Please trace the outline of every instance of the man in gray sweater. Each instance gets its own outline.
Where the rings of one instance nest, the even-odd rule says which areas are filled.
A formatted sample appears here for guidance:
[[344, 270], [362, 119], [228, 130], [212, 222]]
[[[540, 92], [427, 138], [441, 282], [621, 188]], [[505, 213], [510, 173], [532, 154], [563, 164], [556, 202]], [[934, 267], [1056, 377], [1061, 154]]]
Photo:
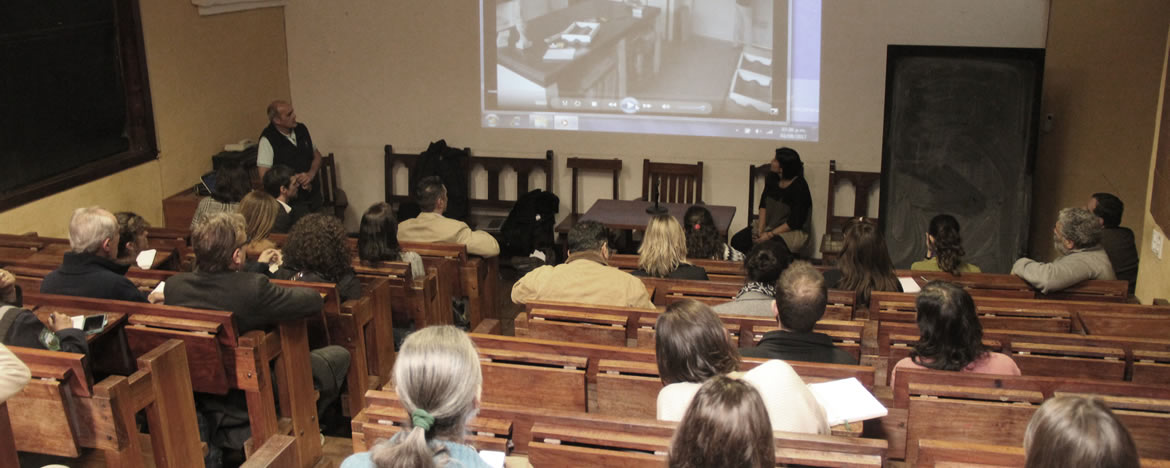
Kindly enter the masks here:
[[1045, 294], [1062, 290], [1086, 280], [1112, 280], [1116, 279], [1109, 257], [1100, 245], [1102, 227], [1096, 216], [1084, 208], [1066, 208], [1061, 210], [1053, 232], [1055, 246], [1062, 255], [1051, 263], [1045, 263], [1026, 258], [1022, 258], [1016, 261], [1011, 272]]

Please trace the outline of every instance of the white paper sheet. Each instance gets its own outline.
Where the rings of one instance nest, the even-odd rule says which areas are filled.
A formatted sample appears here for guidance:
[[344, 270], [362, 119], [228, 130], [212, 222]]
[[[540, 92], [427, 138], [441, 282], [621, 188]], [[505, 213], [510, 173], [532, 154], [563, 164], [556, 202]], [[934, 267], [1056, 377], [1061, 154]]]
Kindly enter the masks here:
[[479, 452], [479, 456], [483, 459], [486, 464], [494, 468], [504, 468], [506, 456], [504, 452], [483, 450]]
[[807, 386], [824, 409], [830, 426], [851, 422], [861, 421], [886, 416], [888, 411], [855, 377], [833, 381], [811, 384]]
[[140, 251], [136, 259], [137, 266], [142, 269], [149, 270], [153, 265], [157, 253], [157, 249], [149, 249], [147, 250]]
[[917, 282], [911, 277], [897, 277], [900, 283], [904, 292], [909, 293], [918, 293], [921, 289]]

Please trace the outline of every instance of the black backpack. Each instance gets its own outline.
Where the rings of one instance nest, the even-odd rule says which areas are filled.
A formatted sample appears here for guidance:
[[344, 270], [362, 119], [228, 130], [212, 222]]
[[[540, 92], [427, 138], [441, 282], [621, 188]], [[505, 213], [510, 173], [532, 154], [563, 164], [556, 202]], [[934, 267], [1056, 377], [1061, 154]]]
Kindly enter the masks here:
[[[449, 218], [466, 221], [469, 215], [469, 188], [467, 172], [469, 149], [457, 149], [449, 147], [443, 139], [430, 144], [427, 150], [422, 153], [414, 170], [418, 178], [415, 182], [425, 177], [434, 176], [439, 176], [447, 190], [448, 203], [444, 216]], [[400, 216], [400, 220], [407, 219]], [[410, 187], [413, 193], [414, 187]]]
[[526, 257], [535, 250], [555, 247], [554, 231], [556, 214], [559, 210], [559, 197], [552, 193], [536, 189], [519, 197], [502, 225], [500, 232], [501, 256], [515, 256]]

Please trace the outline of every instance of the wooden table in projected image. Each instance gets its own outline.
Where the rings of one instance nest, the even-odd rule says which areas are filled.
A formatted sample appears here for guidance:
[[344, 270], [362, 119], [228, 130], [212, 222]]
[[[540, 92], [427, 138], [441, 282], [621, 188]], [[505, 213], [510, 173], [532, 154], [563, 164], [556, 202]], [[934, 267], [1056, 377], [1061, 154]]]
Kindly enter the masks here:
[[[612, 229], [638, 231], [644, 231], [651, 217], [646, 211], [646, 207], [653, 206], [652, 202], [637, 200], [610, 200], [602, 199], [596, 201], [585, 214], [580, 217], [577, 221], [597, 221]], [[701, 205], [711, 212], [720, 235], [727, 236], [729, 228], [736, 211], [736, 207], [730, 206], [708, 205]], [[681, 222], [686, 211], [692, 205], [680, 203], [662, 203], [661, 205], [669, 210], [669, 214], [673, 216]], [[569, 229], [558, 226], [558, 232], [567, 232]]]

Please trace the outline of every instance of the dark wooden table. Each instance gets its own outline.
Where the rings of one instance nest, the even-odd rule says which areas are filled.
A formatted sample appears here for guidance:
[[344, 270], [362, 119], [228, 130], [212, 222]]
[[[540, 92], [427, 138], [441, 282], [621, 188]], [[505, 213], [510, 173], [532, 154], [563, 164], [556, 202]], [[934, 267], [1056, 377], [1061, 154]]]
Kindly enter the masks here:
[[[612, 229], [639, 231], [644, 231], [652, 215], [646, 213], [646, 208], [654, 204], [650, 202], [637, 200], [611, 200], [599, 199], [577, 221], [597, 221]], [[733, 206], [701, 205], [711, 212], [720, 235], [726, 236], [737, 208]], [[668, 203], [661, 204], [669, 210], [669, 214], [681, 221], [686, 211], [692, 204]], [[562, 232], [568, 232], [568, 227], [558, 226], [557, 231]]]

